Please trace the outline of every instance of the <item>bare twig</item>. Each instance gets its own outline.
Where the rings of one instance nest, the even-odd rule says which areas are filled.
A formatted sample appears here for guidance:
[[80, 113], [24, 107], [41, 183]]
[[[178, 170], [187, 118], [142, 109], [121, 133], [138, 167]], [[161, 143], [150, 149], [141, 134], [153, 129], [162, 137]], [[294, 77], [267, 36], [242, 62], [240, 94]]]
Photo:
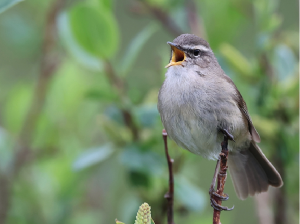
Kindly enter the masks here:
[[[273, 198], [275, 207], [274, 208], [274, 216], [275, 224], [289, 223], [290, 219], [287, 212], [287, 207], [288, 201], [287, 203], [286, 189], [286, 185], [284, 185], [280, 188], [276, 188], [273, 193], [274, 197]], [[278, 152], [273, 155], [274, 159], [273, 158], [274, 163], [283, 180], [285, 180], [286, 174], [284, 163], [282, 156], [280, 156]], [[279, 151], [280, 150], [284, 149], [284, 147], [279, 147]], [[282, 141], [278, 143], [278, 145], [282, 144], [283, 141]]]
[[254, 199], [256, 212], [258, 217], [258, 220], [259, 224], [273, 224], [275, 223], [274, 220], [272, 213], [272, 211], [270, 205], [270, 192], [264, 192], [258, 195], [255, 195]]
[[[298, 0], [298, 10], [300, 13], [300, 0]], [[299, 14], [298, 13], [298, 15], [299, 15]], [[299, 18], [300, 20], [300, 17]]]
[[[176, 24], [173, 19], [169, 16], [167, 12], [163, 11], [161, 8], [151, 5], [146, 1], [139, 1], [137, 2], [142, 3], [145, 8], [162, 24], [164, 28], [168, 30], [169, 32], [175, 36], [178, 36], [184, 33]], [[135, 12], [137, 11], [136, 9]]]
[[[126, 104], [127, 99], [125, 98], [127, 97], [126, 92], [124, 80], [119, 77], [116, 73], [111, 64], [110, 61], [106, 60], [104, 66], [105, 64], [105, 73], [110, 83], [116, 90], [119, 98], [123, 104]], [[125, 124], [130, 130], [132, 134], [134, 142], [135, 140], [136, 142], [139, 138], [139, 133], [138, 128], [133, 118], [132, 113], [129, 109], [125, 108], [121, 109], [122, 114]]]
[[[228, 149], [228, 138], [225, 134], [224, 136], [224, 140], [221, 144], [222, 148], [222, 150], [220, 154], [220, 160], [217, 162], [220, 164], [220, 168], [218, 176], [217, 190], [213, 196], [214, 201], [221, 207], [222, 201], [222, 197], [224, 201], [225, 200], [227, 200], [228, 196], [223, 193], [227, 176], [227, 172], [228, 166], [227, 167]], [[223, 209], [218, 209], [214, 206], [213, 220], [213, 224], [220, 224], [220, 216], [221, 210], [231, 210], [234, 208], [230, 209], [226, 208], [228, 207], [223, 207]]]
[[1, 197], [0, 204], [0, 223], [5, 223], [6, 218], [9, 207], [11, 191], [10, 185], [11, 187], [11, 181], [7, 175], [1, 174], [0, 177], [0, 184], [1, 182], [0, 189], [0, 199]]
[[187, 0], [187, 5], [186, 7], [188, 23], [190, 27], [191, 33], [195, 34], [196, 35], [205, 39], [207, 39], [206, 33], [203, 25], [201, 21], [201, 17], [199, 15], [197, 11], [197, 8], [194, 0], [189, 0], [188, 2]]
[[[147, 11], [151, 13], [163, 26], [165, 28], [172, 34], [175, 36], [179, 36], [181, 34], [185, 33], [175, 22], [169, 15], [169, 14], [161, 9], [161, 8], [151, 5], [145, 1], [137, 1], [141, 4], [140, 5], [136, 4], [132, 9], [131, 11], [137, 14], [145, 14]], [[187, 19], [190, 29], [191, 33], [192, 33], [198, 36], [206, 39], [207, 37], [204, 26], [202, 23], [201, 17], [199, 15], [194, 0], [190, 0], [186, 2]]]
[[42, 51], [40, 67], [40, 72], [35, 90], [34, 90], [32, 102], [19, 135], [11, 169], [11, 173], [7, 174], [0, 174], [1, 185], [0, 186], [0, 194], [1, 198], [0, 203], [0, 223], [5, 223], [10, 204], [11, 194], [11, 186], [15, 177], [16, 177], [21, 169], [31, 156], [30, 146], [35, 127], [44, 104], [50, 79], [59, 64], [55, 50], [57, 33], [56, 24], [56, 19], [58, 14], [64, 6], [65, 0], [56, 0], [52, 5], [47, 16], [45, 28], [44, 40], [42, 46]]
[[266, 75], [267, 75], [271, 82], [274, 82], [274, 70], [268, 58], [266, 53], [262, 53], [260, 57], [259, 58], [260, 67], [261, 67]]
[[18, 149], [16, 153], [13, 168], [14, 175], [17, 174], [20, 169], [27, 160], [30, 155], [29, 147], [32, 140], [32, 136], [37, 122], [40, 114], [44, 105], [49, 83], [52, 76], [56, 70], [60, 62], [59, 63], [57, 52], [55, 51], [57, 34], [56, 19], [58, 14], [63, 7], [65, 1], [57, 0], [53, 4], [49, 11], [46, 22], [45, 29], [44, 38], [42, 46], [42, 51], [40, 69], [40, 73], [36, 87], [34, 91], [31, 105], [26, 117], [22, 128], [19, 135], [19, 142], [21, 146]]
[[[272, 220], [273, 218], [275, 224], [289, 223], [289, 217], [287, 213], [287, 209], [286, 184], [281, 187], [274, 190], [273, 195], [274, 213], [274, 217], [268, 219]], [[284, 162], [284, 158], [281, 156], [282, 154], [281, 150], [285, 149], [284, 140], [280, 136], [275, 143], [276, 147], [275, 147], [278, 151], [273, 154], [273, 162], [272, 162], [277, 169], [281, 176], [284, 181], [286, 176], [286, 171]], [[262, 53], [259, 59], [260, 65], [264, 74], [269, 78], [269, 83], [275, 83], [275, 78], [274, 69], [271, 64], [270, 60], [266, 53]], [[281, 120], [282, 123], [288, 123], [285, 113], [284, 109], [276, 112], [275, 118]], [[266, 95], [265, 93], [260, 95]]]
[[116, 74], [110, 61], [109, 60], [105, 60], [104, 63], [105, 74], [107, 78], [111, 85], [115, 88], [119, 95], [119, 97], [123, 97], [124, 96], [124, 92], [125, 86], [123, 80]]
[[174, 214], [173, 210], [174, 202], [174, 180], [173, 173], [172, 164], [174, 161], [174, 160], [170, 158], [168, 151], [167, 138], [167, 132], [163, 128], [162, 134], [164, 142], [165, 151], [168, 164], [169, 172], [169, 189], [167, 193], [165, 194], [165, 198], [166, 198], [168, 202], [167, 207], [167, 216], [168, 224], [174, 224]]
[[131, 111], [126, 109], [122, 109], [121, 111], [122, 111], [123, 118], [126, 126], [131, 130], [132, 134], [133, 140], [136, 141], [139, 139], [139, 135], [138, 128], [135, 123], [133, 119]]

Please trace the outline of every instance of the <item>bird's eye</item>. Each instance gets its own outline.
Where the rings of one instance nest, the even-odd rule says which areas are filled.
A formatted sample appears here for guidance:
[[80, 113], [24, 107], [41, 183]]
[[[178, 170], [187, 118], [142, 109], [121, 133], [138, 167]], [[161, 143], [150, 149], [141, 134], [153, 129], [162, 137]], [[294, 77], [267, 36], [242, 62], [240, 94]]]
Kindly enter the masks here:
[[193, 52], [194, 56], [199, 56], [200, 54], [200, 50], [199, 49], [195, 49]]

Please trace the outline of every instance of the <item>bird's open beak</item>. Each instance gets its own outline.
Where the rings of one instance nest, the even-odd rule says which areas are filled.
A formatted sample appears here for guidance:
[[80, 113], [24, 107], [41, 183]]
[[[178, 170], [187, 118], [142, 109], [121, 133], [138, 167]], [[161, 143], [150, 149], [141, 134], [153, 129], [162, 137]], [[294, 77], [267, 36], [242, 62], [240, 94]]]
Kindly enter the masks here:
[[164, 67], [167, 68], [174, 65], [182, 65], [182, 63], [186, 58], [186, 57], [185, 53], [181, 50], [180, 49], [181, 47], [180, 46], [176, 44], [171, 42], [167, 42], [171, 47], [172, 51], [172, 55], [171, 62], [167, 65]]

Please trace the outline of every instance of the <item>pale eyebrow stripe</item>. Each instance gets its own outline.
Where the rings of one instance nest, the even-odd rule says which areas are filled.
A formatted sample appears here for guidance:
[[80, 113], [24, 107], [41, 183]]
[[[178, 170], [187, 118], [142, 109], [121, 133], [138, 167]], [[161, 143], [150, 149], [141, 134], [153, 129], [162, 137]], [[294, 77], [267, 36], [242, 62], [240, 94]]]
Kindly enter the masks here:
[[200, 49], [198, 50], [206, 52], [210, 51], [210, 49], [202, 45], [196, 45], [195, 47], [191, 48], [191, 46], [189, 45], [186, 45], [182, 46], [184, 49]]
[[209, 51], [209, 48], [206, 47], [202, 45], [198, 45], [194, 48], [197, 49], [199, 49], [201, 51]]

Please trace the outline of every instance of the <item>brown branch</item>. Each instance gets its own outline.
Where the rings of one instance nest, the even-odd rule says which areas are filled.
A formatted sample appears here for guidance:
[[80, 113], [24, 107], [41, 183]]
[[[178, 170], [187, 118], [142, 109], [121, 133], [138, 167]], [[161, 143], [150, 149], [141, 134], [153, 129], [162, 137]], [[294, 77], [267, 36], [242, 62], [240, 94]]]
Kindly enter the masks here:
[[57, 32], [56, 25], [56, 19], [58, 14], [64, 6], [64, 0], [57, 0], [52, 5], [47, 16], [45, 28], [44, 40], [42, 46], [42, 51], [40, 67], [40, 73], [38, 79], [37, 85], [34, 91], [31, 105], [25, 119], [18, 138], [18, 145], [17, 143], [11, 169], [11, 173], [0, 174], [1, 185], [0, 186], [0, 194], [1, 198], [0, 203], [0, 223], [5, 223], [10, 204], [11, 194], [11, 190], [14, 178], [16, 177], [21, 169], [31, 156], [30, 146], [34, 132], [37, 123], [44, 104], [50, 79], [59, 64], [58, 57], [54, 50], [56, 43]]
[[[149, 11], [164, 27], [165, 28], [172, 34], [177, 37], [183, 33], [184, 33], [176, 24], [173, 19], [169, 16], [167, 12], [163, 11], [162, 9], [152, 5], [145, 1], [139, 1], [139, 3], [143, 4], [147, 11]], [[135, 12], [139, 11], [143, 11], [135, 7]]]
[[195, 34], [196, 35], [205, 39], [207, 39], [207, 36], [203, 25], [201, 21], [202, 21], [197, 11], [197, 8], [194, 0], [189, 0], [188, 2], [187, 0], [187, 5], [186, 7], [188, 23], [190, 27], [191, 33]]
[[7, 175], [0, 174], [0, 184], [1, 182], [0, 189], [0, 199], [1, 197], [0, 204], [0, 223], [5, 223], [5, 222], [9, 208], [10, 199], [11, 191], [11, 181]]
[[[300, 0], [298, 0], [298, 11], [300, 12]], [[299, 18], [297, 19], [300, 19], [300, 14], [299, 12], [298, 14]]]
[[[181, 28], [177, 26], [173, 19], [170, 17], [168, 13], [157, 7], [150, 4], [145, 1], [140, 1], [138, 2], [144, 5], [139, 5], [137, 4], [133, 7], [132, 7], [131, 11], [137, 14], [145, 14], [147, 11], [151, 13], [163, 26], [165, 28], [172, 34], [175, 36], [178, 36], [184, 33], [185, 33]], [[207, 38], [207, 37], [204, 26], [200, 17], [197, 11], [197, 8], [195, 3], [194, 0], [190, 0], [186, 2], [187, 19], [191, 32], [192, 33], [196, 35], [205, 39]]]
[[167, 199], [167, 216], [168, 224], [174, 224], [174, 213], [173, 209], [174, 205], [174, 181], [172, 165], [174, 161], [174, 160], [170, 158], [168, 151], [167, 138], [167, 132], [163, 128], [162, 134], [164, 142], [165, 151], [168, 164], [169, 174], [169, 189], [167, 193], [166, 193], [164, 197]]
[[257, 195], [255, 195], [254, 200], [255, 204], [255, 208], [257, 215], [259, 224], [273, 224], [275, 223], [274, 220], [272, 213], [272, 211], [270, 205], [270, 192], [264, 192]]
[[[221, 144], [222, 148], [222, 150], [220, 154], [220, 168], [218, 176], [217, 190], [216, 193], [221, 196], [224, 196], [223, 192], [224, 190], [226, 180], [227, 176], [227, 172], [228, 166], [227, 167], [228, 149], [228, 139], [225, 134], [224, 136], [224, 140]], [[218, 210], [214, 208], [213, 219], [213, 224], [220, 224], [220, 216], [221, 210]], [[221, 206], [222, 202], [221, 198], [216, 196], [214, 196], [214, 199], [217, 204]]]
[[[286, 185], [284, 185], [280, 188], [276, 188], [272, 193], [273, 194], [274, 214], [273, 218], [268, 219], [275, 220], [274, 224], [289, 223], [289, 217], [287, 213], [287, 208]], [[280, 151], [285, 148], [284, 141], [280, 136], [275, 143], [276, 147], [278, 151], [273, 154], [273, 164], [277, 169], [281, 176], [284, 181], [286, 176], [286, 171], [284, 162], [285, 162]], [[262, 68], [262, 72], [268, 77], [270, 83], [272, 84], [276, 81], [275, 78], [274, 69], [272, 66], [268, 56], [264, 51], [259, 58], [260, 67]], [[288, 122], [286, 118], [284, 110], [276, 112], [279, 114], [279, 118], [275, 116], [277, 120], [281, 120], [283, 123], [287, 124]]]
[[[104, 60], [104, 67], [107, 78], [112, 86], [114, 87], [118, 94], [118, 96], [122, 103], [125, 104], [127, 100], [125, 85], [124, 81], [117, 75], [110, 61], [106, 60], [105, 62]], [[133, 118], [132, 113], [129, 109], [125, 108], [122, 108], [121, 111], [124, 121], [125, 125], [129, 128], [132, 134], [133, 140], [136, 141], [139, 139], [139, 133], [138, 128]]]
[[126, 126], [131, 130], [132, 134], [133, 140], [136, 141], [139, 139], [139, 134], [137, 126], [136, 126], [134, 121], [132, 117], [131, 111], [130, 111], [126, 109], [122, 109], [121, 111], [122, 111], [123, 118]]
[[[290, 219], [287, 210], [288, 205], [287, 207], [288, 202], [287, 201], [286, 188], [286, 184], [285, 184], [280, 188], [278, 188], [274, 189], [273, 193], [274, 207], [274, 216], [275, 224], [289, 223]], [[281, 176], [284, 181], [286, 178], [286, 172], [285, 168], [284, 159], [280, 155], [280, 151], [276, 153], [274, 153], [273, 158], [274, 164]], [[285, 147], [281, 145], [284, 140], [281, 140], [281, 142], [278, 142], [279, 150], [285, 149], [283, 148]], [[282, 156], [282, 151], [281, 154]]]
[[260, 57], [259, 58], [260, 67], [262, 68], [263, 72], [267, 75], [271, 82], [271, 84], [274, 80], [275, 75], [274, 74], [274, 70], [268, 58], [266, 53], [262, 53]]
[[57, 34], [56, 19], [59, 13], [63, 7], [65, 1], [57, 0], [53, 4], [48, 13], [45, 28], [44, 38], [42, 46], [42, 51], [40, 69], [40, 73], [36, 87], [34, 91], [31, 105], [26, 117], [22, 128], [19, 135], [19, 146], [16, 153], [13, 165], [13, 175], [16, 175], [25, 162], [27, 161], [30, 155], [30, 151], [29, 149], [33, 134], [40, 114], [43, 108], [45, 101], [49, 83], [52, 76], [56, 70], [60, 62], [59, 62], [57, 53], [55, 50], [57, 38]]
[[123, 80], [116, 74], [110, 61], [106, 60], [105, 62], [104, 60], [104, 66], [105, 74], [107, 78], [111, 85], [115, 88], [118, 93], [119, 97], [122, 97], [124, 95], [124, 91], [125, 87]]

